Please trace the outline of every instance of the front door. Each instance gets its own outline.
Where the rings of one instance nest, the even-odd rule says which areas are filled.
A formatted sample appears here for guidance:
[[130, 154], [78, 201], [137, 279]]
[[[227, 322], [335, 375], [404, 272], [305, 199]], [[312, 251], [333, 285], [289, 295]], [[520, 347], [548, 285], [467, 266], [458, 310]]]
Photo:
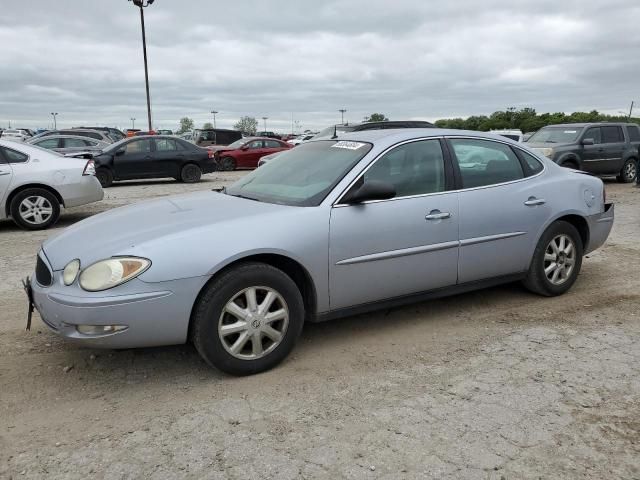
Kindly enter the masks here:
[[378, 159], [362, 176], [355, 185], [365, 181], [375, 180], [393, 183], [397, 194], [393, 199], [350, 205], [338, 203], [331, 211], [330, 226], [330, 305], [332, 310], [418, 293], [456, 284], [458, 255], [458, 193], [447, 191], [447, 177], [443, 152], [439, 139], [412, 141], [396, 147]]
[[237, 168], [256, 168], [259, 160], [264, 154], [264, 140], [254, 140], [248, 144], [246, 149], [242, 150], [237, 156]]
[[587, 172], [593, 173], [601, 171], [604, 161], [604, 147], [602, 144], [602, 135], [600, 127], [589, 127], [582, 136], [582, 140], [586, 140], [588, 139], [593, 141], [593, 145], [582, 145], [582, 169]]
[[152, 146], [152, 140], [148, 138], [131, 140], [124, 147], [124, 153], [115, 157], [114, 162], [117, 178], [122, 179], [144, 178], [152, 175], [154, 170]]

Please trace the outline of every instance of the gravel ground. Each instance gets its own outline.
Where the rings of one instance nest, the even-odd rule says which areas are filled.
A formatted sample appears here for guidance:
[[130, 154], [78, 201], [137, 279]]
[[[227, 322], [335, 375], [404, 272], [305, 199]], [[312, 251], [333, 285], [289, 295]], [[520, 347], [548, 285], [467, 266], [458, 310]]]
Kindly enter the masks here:
[[608, 182], [608, 195], [617, 203], [615, 228], [605, 247], [590, 255], [572, 292], [560, 298], [547, 299], [533, 296], [515, 284], [445, 299], [306, 327], [295, 353], [276, 370], [248, 378], [230, 378], [206, 367], [191, 346], [121, 351], [87, 350], [68, 345], [49, 332], [35, 315], [35, 328], [25, 333], [26, 304], [19, 280], [32, 271], [38, 246], [49, 234], [86, 216], [145, 198], [224, 185], [243, 174], [222, 172], [206, 176], [202, 184], [186, 185], [173, 182], [136, 182], [113, 186], [99, 204], [68, 210], [53, 231], [30, 233], [18, 230], [10, 221], [0, 222], [0, 265], [3, 276], [0, 295], [0, 478], [261, 478], [286, 479], [309, 478], [467, 478], [490, 479], [556, 478], [640, 479], [640, 276], [636, 273], [640, 267], [640, 190]]

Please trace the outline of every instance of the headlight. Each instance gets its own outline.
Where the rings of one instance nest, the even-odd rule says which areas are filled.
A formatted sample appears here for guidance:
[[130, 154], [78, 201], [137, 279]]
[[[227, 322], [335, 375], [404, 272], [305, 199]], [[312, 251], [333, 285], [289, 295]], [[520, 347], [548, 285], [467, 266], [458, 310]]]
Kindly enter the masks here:
[[90, 291], [100, 291], [109, 289], [126, 282], [136, 277], [148, 269], [152, 263], [148, 260], [143, 258], [131, 257], [116, 257], [95, 263], [83, 270], [80, 276], [79, 282], [81, 287], [85, 290]]
[[542, 154], [542, 155], [547, 157], [550, 158], [553, 156], [554, 152], [553, 148], [537, 148], [539, 149], [534, 149], [537, 151]]
[[80, 270], [80, 262], [78, 259], [74, 259], [66, 265], [63, 271], [63, 281], [66, 286], [73, 284]]

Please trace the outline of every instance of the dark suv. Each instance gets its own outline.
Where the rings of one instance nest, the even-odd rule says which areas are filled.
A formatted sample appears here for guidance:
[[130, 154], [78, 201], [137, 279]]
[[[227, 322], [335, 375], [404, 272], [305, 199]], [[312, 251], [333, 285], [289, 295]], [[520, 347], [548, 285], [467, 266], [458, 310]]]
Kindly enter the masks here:
[[241, 131], [213, 128], [215, 129], [196, 129], [194, 133], [194, 143], [199, 146], [204, 147], [219, 145], [225, 146], [235, 142], [243, 137]]
[[637, 172], [636, 163], [639, 155], [640, 139], [640, 128], [637, 124], [629, 123], [584, 123], [582, 124], [565, 124], [543, 127], [530, 137], [526, 145], [551, 159], [558, 164], [565, 167], [582, 170], [597, 175], [615, 175], [620, 182], [630, 183], [635, 179]]

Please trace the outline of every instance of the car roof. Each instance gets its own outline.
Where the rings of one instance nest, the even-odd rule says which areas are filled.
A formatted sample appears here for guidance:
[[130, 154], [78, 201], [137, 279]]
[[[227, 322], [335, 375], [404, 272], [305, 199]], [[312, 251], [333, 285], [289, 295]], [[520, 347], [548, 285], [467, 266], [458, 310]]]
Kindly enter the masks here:
[[466, 136], [484, 138], [494, 138], [502, 140], [510, 140], [498, 135], [494, 135], [489, 132], [484, 132], [463, 130], [451, 129], [429, 128], [401, 128], [397, 129], [367, 130], [339, 134], [337, 140], [362, 141], [374, 143], [386, 142], [395, 143], [416, 138], [451, 136]]
[[636, 125], [635, 123], [623, 122], [591, 122], [587, 123], [568, 123], [548, 125], [542, 128], [548, 127], [573, 128], [579, 128], [591, 126], [625, 126]]

